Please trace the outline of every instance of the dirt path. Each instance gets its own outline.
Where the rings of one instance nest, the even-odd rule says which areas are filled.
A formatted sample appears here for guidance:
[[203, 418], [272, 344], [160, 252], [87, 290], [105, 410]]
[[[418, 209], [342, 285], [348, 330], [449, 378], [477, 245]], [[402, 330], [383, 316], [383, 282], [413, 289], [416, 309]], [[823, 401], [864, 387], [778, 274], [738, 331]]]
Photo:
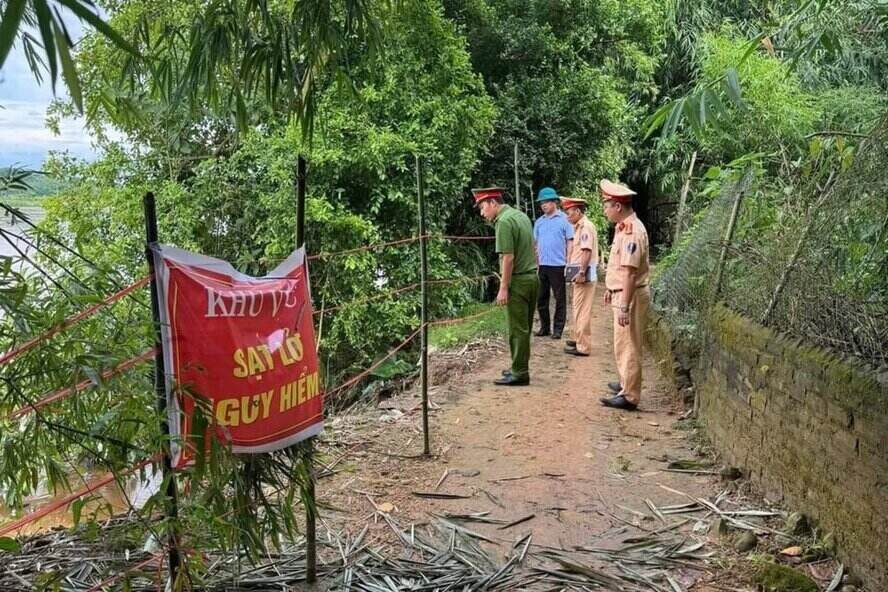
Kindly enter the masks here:
[[[432, 515], [455, 515], [488, 512], [486, 518], [503, 520], [506, 524], [464, 523], [475, 532], [501, 543], [504, 555], [515, 540], [532, 531], [534, 543], [566, 550], [577, 546], [616, 543], [617, 539], [652, 531], [676, 521], [656, 519], [646, 502], [659, 506], [687, 503], [688, 498], [663, 488], [668, 487], [696, 497], [712, 498], [726, 487], [718, 476], [666, 472], [664, 459], [701, 458], [686, 431], [673, 428], [680, 412], [649, 355], [645, 361], [645, 388], [640, 410], [631, 413], [603, 408], [597, 399], [606, 392], [606, 382], [614, 380], [610, 312], [602, 303], [596, 308], [593, 333], [596, 338], [591, 357], [581, 358], [563, 354], [564, 341], [534, 337], [531, 365], [532, 381], [529, 387], [497, 387], [492, 382], [509, 363], [502, 339], [493, 340], [494, 346], [436, 358], [433, 375], [444, 380], [430, 391], [434, 407], [430, 417], [433, 458], [410, 458], [423, 449], [417, 396], [411, 392], [384, 403], [384, 410], [338, 418], [330, 424], [330, 443], [346, 457], [336, 467], [339, 472], [321, 482], [318, 492], [330, 508], [324, 515], [332, 528], [354, 531], [369, 523], [377, 542], [393, 542], [393, 534], [374, 509], [389, 513], [403, 524], [427, 522]], [[453, 499], [418, 498], [413, 491], [467, 496]], [[702, 574], [677, 576], [683, 586], [693, 586]], [[507, 523], [532, 515], [530, 519], [510, 527]], [[694, 527], [696, 516], [686, 526]]]
[[[531, 557], [522, 569], [556, 575], [568, 590], [587, 590], [596, 573], [612, 579], [602, 589], [701, 592], [751, 592], [762, 589], [753, 580], [764, 566], [790, 567], [813, 578], [824, 591], [839, 567], [813, 535], [783, 535], [787, 513], [758, 496], [744, 479], [725, 479], [693, 421], [679, 421], [683, 412], [649, 354], [645, 357], [643, 398], [638, 412], [623, 412], [602, 407], [598, 401], [614, 378], [610, 311], [600, 300], [595, 309], [592, 356], [580, 358], [563, 353], [564, 342], [534, 337], [529, 387], [497, 387], [492, 382], [509, 363], [503, 336], [432, 356], [431, 458], [423, 458], [418, 394], [412, 391], [380, 403], [378, 408], [338, 416], [329, 423], [324, 440], [334, 473], [322, 479], [318, 488], [326, 528], [336, 533], [353, 535], [368, 526], [365, 542], [390, 557], [411, 557], [412, 533], [442, 531], [483, 538], [485, 551], [507, 562], [532, 534]], [[669, 470], [670, 460], [696, 461], [699, 472]], [[416, 492], [451, 495], [448, 500], [417, 496]], [[411, 544], [399, 541], [395, 525]], [[578, 579], [562, 580], [565, 570]]]
[[556, 546], [582, 545], [619, 523], [602, 504], [602, 497], [612, 507], [619, 505], [648, 514], [645, 498], [660, 506], [687, 501], [658, 487], [661, 483], [694, 495], [707, 496], [717, 492], [711, 478], [661, 472], [666, 464], [653, 458], [686, 458], [695, 456], [684, 433], [670, 429], [676, 417], [667, 386], [662, 384], [649, 357], [644, 371], [648, 379], [641, 411], [629, 413], [603, 408], [597, 399], [606, 393], [606, 382], [615, 380], [609, 312], [603, 305], [596, 312], [594, 334], [598, 338], [588, 359], [563, 354], [564, 341], [534, 337], [531, 386], [515, 388], [497, 387], [491, 383], [507, 365], [507, 354], [491, 355], [468, 376], [455, 382], [434, 422], [437, 443], [442, 447], [450, 446], [441, 467], [451, 470], [439, 489], [443, 491], [478, 494], [467, 500], [429, 502], [429, 511], [471, 512], [486, 511], [506, 519], [535, 514], [534, 519], [520, 526], [521, 530], [532, 529], [538, 542]]

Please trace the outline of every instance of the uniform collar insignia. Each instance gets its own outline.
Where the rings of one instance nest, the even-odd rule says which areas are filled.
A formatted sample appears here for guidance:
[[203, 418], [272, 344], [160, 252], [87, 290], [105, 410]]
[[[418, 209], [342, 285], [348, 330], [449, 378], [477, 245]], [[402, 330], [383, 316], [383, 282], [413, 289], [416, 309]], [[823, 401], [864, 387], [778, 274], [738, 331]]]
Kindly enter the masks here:
[[621, 231], [627, 234], [632, 234], [632, 229], [633, 229], [631, 221], [625, 221], [620, 223], [619, 223], [617, 227], [618, 231]]

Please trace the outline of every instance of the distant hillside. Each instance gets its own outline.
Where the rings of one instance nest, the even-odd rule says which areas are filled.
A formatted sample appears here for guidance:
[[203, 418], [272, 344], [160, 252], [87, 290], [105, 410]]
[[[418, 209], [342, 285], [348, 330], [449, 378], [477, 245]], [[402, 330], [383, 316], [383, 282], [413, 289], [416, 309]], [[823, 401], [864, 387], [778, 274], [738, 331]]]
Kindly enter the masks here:
[[[65, 186], [62, 182], [55, 178], [41, 173], [33, 173], [25, 180], [30, 187], [30, 190], [12, 190], [0, 191], [0, 197], [6, 201], [11, 201], [20, 205], [25, 205], [39, 202], [41, 198], [51, 195], [61, 190]], [[6, 175], [9, 169], [4, 167], [0, 167], [0, 176]]]

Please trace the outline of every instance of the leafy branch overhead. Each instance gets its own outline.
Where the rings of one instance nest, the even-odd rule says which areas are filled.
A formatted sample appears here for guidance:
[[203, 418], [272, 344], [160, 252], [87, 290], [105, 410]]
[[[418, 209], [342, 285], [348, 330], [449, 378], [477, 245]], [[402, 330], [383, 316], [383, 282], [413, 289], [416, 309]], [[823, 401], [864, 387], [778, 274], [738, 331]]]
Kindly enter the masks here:
[[[40, 82], [47, 73], [54, 90], [60, 75], [78, 113], [84, 112], [84, 93], [74, 54], [78, 44], [69, 31], [70, 18], [77, 18], [127, 55], [123, 79], [115, 82], [127, 84], [131, 95], [138, 89], [169, 101], [184, 102], [192, 108], [206, 107], [231, 114], [242, 131], [248, 125], [248, 105], [253, 98], [262, 98], [273, 110], [297, 117], [309, 133], [315, 112], [314, 92], [320, 80], [331, 73], [337, 76], [348, 71], [348, 48], [358, 45], [371, 52], [380, 46], [379, 25], [373, 15], [374, 5], [387, 5], [386, 0], [294, 0], [287, 9], [266, 0], [214, 0], [207, 5], [193, 8], [190, 20], [177, 23], [156, 18], [165, 9], [175, 8], [175, 2], [163, 1], [155, 4], [137, 25], [128, 32], [105, 21], [94, 0], [0, 0], [0, 68], [16, 43], [20, 43], [34, 78]], [[135, 108], [135, 104], [121, 96], [117, 102], [117, 111]], [[116, 98], [106, 94], [106, 102]]]
[[741, 58], [737, 66], [728, 68], [722, 76], [679, 98], [664, 104], [647, 117], [643, 124], [646, 130], [644, 138], [648, 138], [660, 129], [663, 137], [668, 137], [674, 134], [683, 120], [688, 122], [697, 135], [702, 135], [704, 128], [726, 114], [725, 106], [720, 94], [724, 94], [736, 108], [742, 111], [746, 109], [746, 104], [743, 100], [740, 79], [737, 68], [742, 67], [752, 53], [763, 41], [765, 34], [761, 34], [746, 44]]
[[[724, 97], [740, 111], [747, 111], [742, 89], [742, 68], [758, 49], [786, 63], [790, 72], [797, 72], [820, 62], [844, 62], [840, 76], [846, 80], [855, 76], [862, 79], [878, 77], [883, 70], [880, 54], [869, 55], [873, 44], [867, 37], [875, 36], [888, 21], [888, 4], [880, 0], [861, 0], [854, 2], [835, 0], [803, 0], [793, 12], [780, 18], [767, 18], [747, 42], [740, 57], [717, 78], [694, 88], [675, 98], [669, 98], [644, 120], [644, 139], [657, 134], [663, 139], [673, 136], [682, 124], [688, 125], [699, 139], [708, 125], [717, 126], [725, 115]], [[829, 66], [820, 68], [829, 76]]]
[[32, 188], [28, 180], [35, 172], [14, 166], [4, 168], [0, 174], [0, 193], [11, 191], [27, 191]]
[[[121, 49], [136, 56], [138, 51], [102, 19], [93, 0], [4, 0], [0, 5], [2, 16], [0, 23], [0, 69], [4, 65], [16, 41], [20, 42], [32, 73], [39, 83], [47, 72], [54, 91], [60, 74], [78, 111], [83, 112], [83, 97], [80, 80], [72, 53], [76, 46], [63, 16], [75, 17], [96, 30]], [[35, 29], [39, 39], [32, 33]]]
[[172, 19], [157, 23], [155, 9], [143, 14], [134, 30], [135, 42], [146, 58], [129, 56], [123, 68], [123, 81], [133, 95], [144, 89], [147, 94], [168, 104], [186, 104], [193, 112], [207, 109], [216, 114], [232, 114], [239, 130], [245, 130], [251, 122], [252, 103], [261, 102], [272, 113], [298, 118], [306, 133], [311, 131], [316, 107], [316, 90], [328, 75], [343, 80], [351, 65], [348, 60], [351, 48], [360, 47], [372, 54], [380, 45], [380, 26], [373, 9], [386, 3], [367, 0], [298, 0], [286, 6], [261, 0], [216, 0], [194, 12], [190, 19]]

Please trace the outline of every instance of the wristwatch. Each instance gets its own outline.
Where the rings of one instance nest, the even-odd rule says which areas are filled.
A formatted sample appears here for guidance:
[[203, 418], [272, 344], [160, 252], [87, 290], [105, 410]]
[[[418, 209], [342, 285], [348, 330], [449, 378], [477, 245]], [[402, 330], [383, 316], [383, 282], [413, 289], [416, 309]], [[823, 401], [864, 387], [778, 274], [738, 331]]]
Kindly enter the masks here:
[[630, 311], [630, 307], [628, 306], [621, 306], [620, 305], [619, 310], [624, 313], [628, 313]]

